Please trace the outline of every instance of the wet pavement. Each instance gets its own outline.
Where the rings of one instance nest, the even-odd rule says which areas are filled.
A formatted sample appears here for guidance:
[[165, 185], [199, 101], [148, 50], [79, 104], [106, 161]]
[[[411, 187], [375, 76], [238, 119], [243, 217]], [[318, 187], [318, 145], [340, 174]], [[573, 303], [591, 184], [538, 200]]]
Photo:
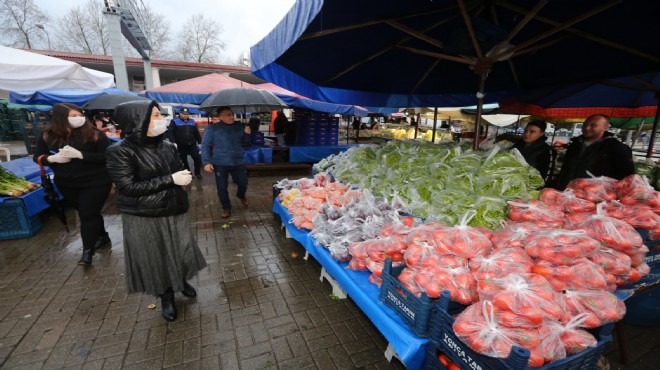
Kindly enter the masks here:
[[[105, 221], [113, 243], [111, 251], [95, 255], [93, 265], [87, 268], [76, 265], [82, 249], [75, 212], [68, 210], [67, 215], [73, 230], [69, 235], [50, 211], [40, 214], [45, 227], [34, 237], [0, 242], [0, 367], [4, 369], [74, 369], [149, 369], [172, 368], [199, 369], [402, 369], [403, 365], [395, 359], [389, 364], [383, 355], [388, 343], [351, 299], [335, 300], [329, 283], [319, 281], [321, 267], [315, 260], [304, 261], [304, 248], [294, 240], [286, 238], [272, 212], [272, 183], [286, 176], [251, 177], [248, 192], [249, 208], [243, 208], [235, 198], [232, 218], [222, 220], [213, 177], [204, 173], [204, 179], [190, 186], [190, 216], [200, 247], [209, 265], [191, 283], [199, 290], [196, 300], [176, 295], [179, 318], [170, 324], [161, 317], [159, 299], [150, 295], [126, 293], [120, 216], [111, 197], [104, 210]], [[622, 367], [617, 346], [608, 346], [608, 358], [613, 369], [643, 369], [660, 368], [660, 330], [625, 326], [629, 364]]]

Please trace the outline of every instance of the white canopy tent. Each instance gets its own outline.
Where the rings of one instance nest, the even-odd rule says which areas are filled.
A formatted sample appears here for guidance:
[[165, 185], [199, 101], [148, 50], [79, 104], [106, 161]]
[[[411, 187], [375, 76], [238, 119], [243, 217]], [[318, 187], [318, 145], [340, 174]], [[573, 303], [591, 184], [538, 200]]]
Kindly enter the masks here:
[[107, 73], [85, 68], [76, 63], [56, 58], [7, 47], [0, 45], [0, 89], [10, 91], [33, 90], [42, 90], [58, 88], [78, 88], [90, 90], [101, 90], [115, 86], [114, 75]]
[[528, 117], [528, 115], [522, 115], [500, 114], [495, 114], [491, 115], [483, 115], [482, 118], [485, 121], [491, 124], [496, 126], [503, 127], [508, 126], [519, 121], [520, 119]]

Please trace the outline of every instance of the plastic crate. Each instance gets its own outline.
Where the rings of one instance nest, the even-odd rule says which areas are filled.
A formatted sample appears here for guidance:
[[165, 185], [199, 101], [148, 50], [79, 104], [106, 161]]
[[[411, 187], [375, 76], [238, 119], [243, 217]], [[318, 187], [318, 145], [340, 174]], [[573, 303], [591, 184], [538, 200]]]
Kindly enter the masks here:
[[[433, 307], [431, 322], [430, 341], [429, 346], [433, 346], [447, 355], [462, 368], [478, 370], [519, 370], [528, 369], [527, 364], [530, 354], [529, 350], [516, 346], [512, 348], [508, 358], [504, 359], [495, 358], [476, 353], [459, 339], [453, 331], [453, 324], [455, 320], [447, 310], [449, 299], [449, 292], [443, 291], [437, 305]], [[561, 360], [555, 361], [534, 369], [541, 370], [591, 370], [596, 369], [596, 365], [607, 343], [612, 340], [611, 334], [614, 324], [608, 324], [592, 331], [598, 342], [595, 346]]]
[[28, 237], [37, 233], [43, 226], [38, 216], [39, 215], [29, 216], [27, 210], [24, 205], [23, 200], [19, 199], [5, 199], [0, 205], [0, 240], [12, 239]]
[[644, 261], [651, 267], [655, 267], [660, 266], [660, 240], [652, 240], [649, 235], [649, 231], [644, 229], [638, 228], [634, 228], [638, 232], [642, 238], [644, 244], [648, 247], [649, 251], [646, 256]]
[[[436, 302], [423, 293], [418, 297], [402, 285], [397, 278], [405, 266], [392, 267], [392, 261], [388, 258], [385, 263], [382, 275], [382, 283], [379, 295], [379, 300], [399, 315], [415, 334], [421, 337], [428, 337], [430, 332], [430, 323], [431, 311]], [[454, 302], [450, 302], [449, 311], [457, 314], [467, 307]]]
[[438, 356], [440, 352], [433, 344], [429, 343], [426, 347], [425, 354], [425, 360], [423, 368], [425, 370], [443, 370], [447, 369], [439, 360]]

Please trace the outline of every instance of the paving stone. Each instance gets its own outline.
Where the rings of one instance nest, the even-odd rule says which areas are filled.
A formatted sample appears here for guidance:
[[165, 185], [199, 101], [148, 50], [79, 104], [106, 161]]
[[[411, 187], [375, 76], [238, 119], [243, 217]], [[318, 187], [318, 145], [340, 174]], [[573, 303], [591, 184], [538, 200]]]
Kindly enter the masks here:
[[124, 361], [124, 365], [131, 365], [149, 360], [156, 360], [152, 363], [158, 362], [161, 365], [165, 346], [159, 346], [161, 347], [149, 348], [144, 350], [133, 352], [126, 354]]
[[163, 367], [165, 368], [173, 366], [182, 363], [183, 355], [183, 341], [177, 341], [179, 342], [169, 343], [165, 347], [165, 351], [163, 361]]
[[201, 357], [201, 349], [202, 351], [201, 343], [201, 338], [197, 337], [189, 339], [183, 341], [183, 362], [188, 363], [198, 361]]
[[293, 353], [290, 348], [286, 338], [276, 338], [271, 341], [271, 346], [274, 354], [278, 363], [282, 362], [282, 361], [290, 359], [293, 357]]

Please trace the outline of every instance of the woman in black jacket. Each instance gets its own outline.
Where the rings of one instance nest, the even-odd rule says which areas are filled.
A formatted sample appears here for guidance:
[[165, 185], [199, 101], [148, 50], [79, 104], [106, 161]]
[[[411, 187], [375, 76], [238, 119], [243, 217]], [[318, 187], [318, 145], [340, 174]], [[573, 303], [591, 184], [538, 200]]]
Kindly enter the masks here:
[[545, 182], [547, 182], [550, 176], [551, 165], [553, 153], [551, 146], [546, 143], [547, 137], [545, 136], [546, 122], [538, 120], [528, 123], [522, 135], [522, 139], [512, 147], [518, 149], [528, 164], [538, 170]]
[[101, 211], [111, 188], [111, 180], [105, 167], [105, 150], [112, 143], [103, 132], [92, 125], [84, 116], [82, 108], [72, 104], [61, 103], [53, 106], [51, 123], [38, 139], [33, 159], [36, 163], [41, 156], [43, 163], [51, 167], [54, 173], [55, 183], [66, 203], [76, 209], [80, 220], [80, 231], [83, 244], [83, 251], [79, 264], [89, 266], [96, 249], [112, 245], [105, 228]]
[[160, 296], [162, 305], [162, 315], [168, 321], [176, 320], [177, 314], [174, 298], [174, 291], [181, 291], [185, 297], [196, 297], [196, 290], [186, 282], [207, 265], [192, 232], [188, 215], [188, 195], [182, 187], [187, 185], [193, 180], [189, 170], [185, 170], [174, 144], [163, 140], [169, 121], [162, 117], [156, 101], [134, 101], [117, 105], [114, 118], [123, 128], [123, 140], [107, 149], [107, 168], [118, 190], [117, 206], [122, 214], [127, 287], [129, 293], [142, 292]]

